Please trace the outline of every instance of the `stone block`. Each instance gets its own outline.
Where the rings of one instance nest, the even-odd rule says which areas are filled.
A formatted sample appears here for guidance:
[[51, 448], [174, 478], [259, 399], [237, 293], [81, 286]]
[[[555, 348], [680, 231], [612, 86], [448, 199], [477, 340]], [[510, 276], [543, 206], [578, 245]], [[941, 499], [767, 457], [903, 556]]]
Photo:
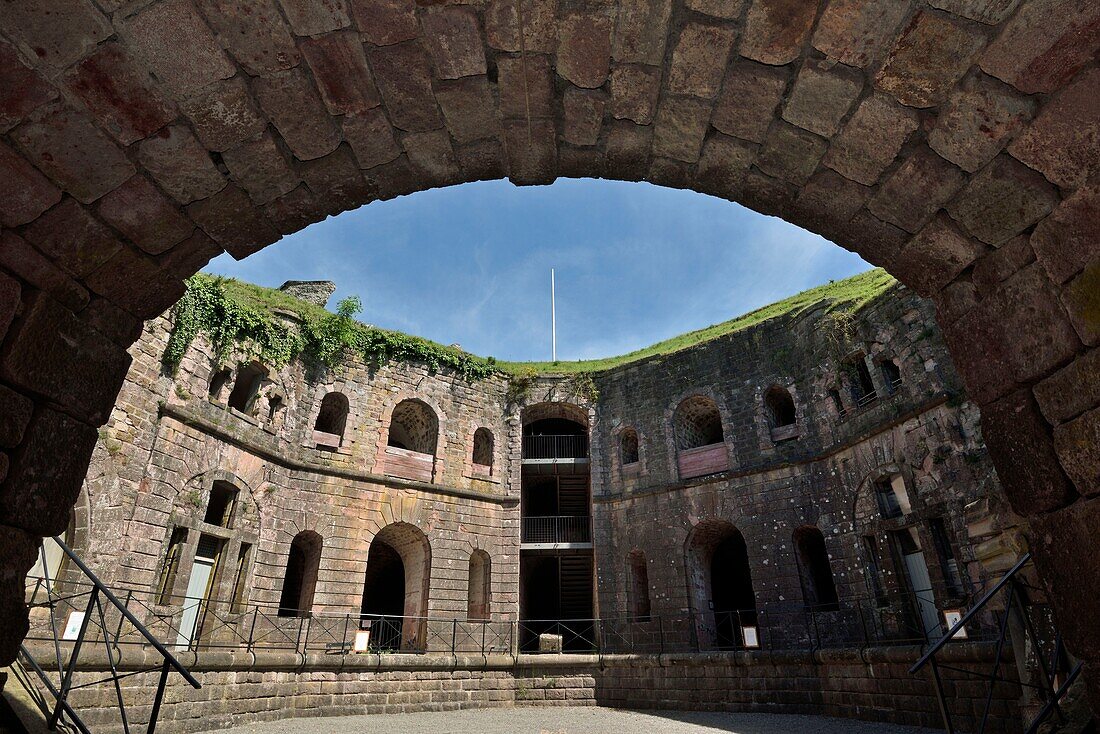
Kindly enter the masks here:
[[415, 39], [419, 34], [419, 27], [416, 16], [416, 6], [413, 0], [348, 0], [349, 11], [364, 38], [371, 43], [380, 46], [391, 45]]
[[428, 180], [442, 184], [456, 182], [459, 177], [459, 169], [448, 132], [444, 129], [420, 133], [406, 133], [402, 139], [402, 144], [410, 161]]
[[48, 179], [21, 156], [6, 145], [0, 143], [0, 223], [8, 227], [14, 227], [31, 221], [60, 200], [62, 194]]
[[532, 55], [524, 59], [513, 57], [501, 57], [497, 58], [499, 102], [501, 117], [506, 120], [512, 119], [543, 118], [553, 116], [555, 100], [553, 73], [548, 56]]
[[942, 289], [988, 250], [987, 246], [965, 235], [949, 217], [941, 213], [920, 230], [901, 251], [894, 264], [893, 272], [922, 295], [927, 297]]
[[57, 91], [36, 71], [24, 63], [13, 46], [0, 41], [0, 132], [5, 132], [21, 121], [34, 110], [57, 96]]
[[24, 230], [24, 237], [49, 257], [61, 268], [77, 278], [82, 278], [96, 269], [121, 247], [121, 243], [111, 230], [89, 214], [87, 210], [73, 199], [66, 197], [61, 203], [37, 219]]
[[996, 290], [997, 286], [1009, 278], [1024, 267], [1034, 261], [1034, 255], [1025, 236], [1021, 236], [1013, 239], [996, 249], [985, 254], [976, 261], [971, 273], [971, 278], [982, 298]]
[[732, 28], [692, 22], [683, 27], [673, 50], [667, 82], [667, 87], [670, 93], [690, 95], [709, 99], [714, 97], [718, 92], [736, 34]]
[[712, 125], [723, 133], [759, 143], [764, 141], [787, 84], [787, 71], [748, 61], [736, 61], [728, 67], [722, 87], [722, 92], [715, 106], [712, 118]]
[[381, 104], [381, 99], [374, 82], [359, 35], [352, 31], [341, 31], [316, 38], [303, 40], [301, 44], [302, 53], [309, 64], [321, 96], [329, 112], [336, 115], [358, 114]]
[[487, 69], [482, 36], [479, 28], [477, 15], [472, 8], [461, 6], [445, 6], [426, 9], [421, 18], [424, 42], [433, 60], [437, 78], [452, 79], [485, 74]]
[[800, 56], [806, 39], [817, 15], [818, 3], [801, 0], [754, 0], [746, 17], [746, 26], [740, 50], [742, 56], [767, 64], [776, 65], [787, 64]]
[[295, 34], [299, 36], [315, 36], [350, 26], [350, 17], [344, 0], [278, 0]]
[[712, 106], [710, 102], [696, 99], [664, 97], [660, 103], [654, 125], [653, 151], [656, 155], [660, 155], [691, 163], [697, 161], [709, 122]]
[[303, 180], [314, 195], [315, 200], [324, 204], [329, 213], [336, 214], [359, 206], [375, 198], [373, 189], [368, 185], [363, 176], [349, 146], [341, 145], [336, 151], [319, 159], [300, 163], [297, 167]]
[[156, 263], [157, 267], [168, 275], [175, 279], [182, 280], [197, 272], [212, 259], [223, 252], [212, 240], [201, 231], [196, 231], [191, 237], [157, 258]]
[[691, 165], [685, 162], [663, 157], [656, 157], [651, 161], [645, 180], [653, 184], [669, 188], [684, 189], [691, 187], [692, 178]]
[[757, 146], [742, 140], [715, 133], [705, 141], [696, 170], [696, 186], [699, 191], [733, 200], [737, 198], [741, 190], [744, 179], [757, 153]]
[[1062, 202], [1055, 210], [1038, 224], [1031, 236], [1030, 243], [1036, 255], [1054, 282], [1061, 283], [1082, 270], [1089, 261], [1100, 256], [1100, 185], [1087, 185]]
[[120, 308], [110, 301], [104, 298], [97, 297], [92, 299], [87, 307], [78, 315], [81, 320], [121, 347], [128, 348], [141, 336], [143, 324], [141, 320]]
[[881, 2], [877, 0], [831, 0], [822, 14], [813, 38], [813, 46], [827, 55], [849, 66], [867, 69], [875, 68], [889, 49], [913, 3], [908, 0], [897, 0], [893, 2]]
[[30, 399], [0, 384], [0, 446], [11, 448], [19, 445], [27, 425], [30, 421], [34, 405]]
[[324, 219], [328, 214], [327, 210], [307, 186], [301, 185], [292, 191], [268, 204], [263, 207], [264, 216], [273, 223], [281, 234], [291, 234], [317, 221]]
[[509, 180], [518, 185], [550, 184], [557, 176], [557, 156], [556, 133], [552, 120], [533, 120], [529, 122], [515, 120], [506, 122], [504, 128]]
[[0, 341], [4, 337], [20, 305], [22, 288], [19, 281], [0, 272]]
[[521, 43], [519, 30], [521, 26], [519, 13], [520, 3], [516, 0], [489, 0], [485, 16], [487, 42], [490, 47], [509, 52], [552, 53], [556, 50], [558, 41], [558, 27], [556, 15], [557, 4], [552, 2], [522, 3], [524, 37]]
[[485, 76], [476, 76], [450, 81], [439, 81], [435, 87], [435, 94], [446, 122], [447, 127], [456, 142], [465, 143], [489, 137], [495, 137], [499, 131], [499, 125], [496, 104]]
[[1071, 421], [1056, 427], [1054, 431], [1054, 447], [1064, 469], [1075, 485], [1079, 493], [1085, 496], [1095, 496], [1100, 494], [1100, 407], [1090, 411]]
[[739, 18], [748, 0], [686, 0], [685, 6], [697, 12], [726, 20], [733, 20]]
[[[28, 122], [13, 131], [12, 136], [27, 152], [30, 161], [73, 196], [83, 203], [90, 203], [118, 186], [136, 171], [122, 150], [96, 127], [87, 115], [68, 109], [56, 109], [39, 119]], [[44, 193], [40, 190], [36, 198], [41, 199]]]
[[[117, 30], [128, 46], [135, 53], [166, 89], [178, 99], [190, 97], [212, 83], [231, 77], [236, 73], [236, 69], [193, 4], [190, 0], [168, 0], [147, 7], [135, 15], [118, 21]], [[165, 53], [165, 49], [172, 49], [172, 53]]]
[[607, 95], [599, 91], [581, 90], [570, 86], [563, 95], [563, 131], [562, 136], [565, 141], [574, 145], [583, 146], [595, 145], [598, 141], [607, 102]]
[[343, 134], [359, 162], [360, 168], [367, 169], [391, 162], [401, 155], [401, 150], [394, 137], [393, 130], [383, 112], [380, 108], [352, 117], [348, 117], [343, 120]]
[[912, 233], [918, 232], [931, 218], [962, 186], [966, 177], [961, 170], [941, 158], [928, 148], [923, 146], [916, 149], [894, 173], [883, 183], [878, 192], [869, 202], [868, 207], [875, 215]]
[[800, 186], [810, 178], [826, 150], [827, 142], [818, 136], [785, 123], [779, 123], [773, 127], [757, 161], [757, 166], [764, 172]]
[[918, 128], [919, 121], [915, 112], [898, 104], [887, 95], [875, 94], [864, 99], [838, 136], [834, 138], [823, 163], [847, 178], [865, 185], [873, 185], [882, 173], [895, 159], [910, 134]]
[[275, 0], [197, 0], [198, 6], [223, 45], [234, 59], [251, 75], [260, 75], [287, 69], [297, 65], [299, 61], [299, 53], [292, 36]]
[[181, 109], [189, 118], [200, 141], [208, 148], [215, 151], [224, 151], [258, 135], [266, 128], [267, 122], [259, 113], [250, 97], [243, 78], [237, 77], [214, 85], [202, 95], [181, 103]]
[[0, 30], [20, 47], [28, 57], [38, 59], [37, 63], [55, 70], [66, 68], [112, 34], [110, 21], [88, 0], [78, 0], [57, 5], [29, 0], [17, 0], [5, 4], [4, 12], [0, 16]]
[[937, 119], [935, 127], [929, 134], [929, 144], [937, 153], [969, 172], [974, 172], [994, 158], [1008, 142], [1024, 127], [1034, 114], [1035, 102], [996, 80], [980, 75], [967, 78], [949, 97]]
[[986, 243], [997, 246], [1017, 235], [1048, 214], [1058, 202], [1058, 193], [1042, 176], [1006, 155], [1002, 155], [973, 177], [967, 186], [947, 207], [952, 216], [971, 234]]
[[645, 174], [648, 164], [653, 136], [653, 126], [638, 125], [625, 120], [613, 122], [608, 133], [607, 150], [608, 164], [622, 180], [640, 180]]
[[741, 204], [762, 214], [787, 218], [797, 196], [798, 188], [795, 184], [761, 173], [752, 167], [746, 174], [738, 200]]
[[49, 293], [67, 308], [77, 311], [87, 305], [89, 298], [87, 291], [67, 274], [59, 269], [53, 262], [36, 250], [11, 230], [0, 231], [0, 266], [34, 286]]
[[1046, 419], [1055, 426], [1073, 418], [1092, 408], [1100, 405], [1100, 349], [1094, 349], [1080, 356], [1072, 362], [1034, 387], [1034, 394]]
[[504, 166], [504, 154], [502, 146], [499, 140], [494, 138], [479, 140], [465, 145], [461, 145], [456, 148], [455, 153], [465, 180], [469, 181], [482, 180], [495, 180], [505, 177], [506, 173]]
[[300, 179], [270, 135], [266, 132], [259, 137], [223, 153], [223, 160], [237, 185], [247, 191], [251, 199], [258, 204], [264, 204], [291, 191], [300, 183]]
[[294, 155], [301, 160], [316, 158], [331, 152], [340, 142], [339, 132], [327, 112], [311, 82], [302, 70], [296, 68], [265, 77], [258, 77], [253, 82], [253, 90], [260, 108], [266, 113]]
[[1090, 69], [1083, 72], [1042, 109], [1039, 115], [1025, 131], [1009, 146], [1009, 153], [1018, 160], [1043, 173], [1048, 180], [1061, 187], [1073, 189], [1083, 186], [1092, 172], [1100, 168], [1100, 147], [1096, 141], [1100, 139], [1100, 115], [1096, 115], [1096, 101], [1100, 92], [1100, 69]]
[[844, 66], [810, 59], [804, 63], [796, 79], [790, 96], [782, 112], [783, 119], [806, 130], [825, 137], [832, 137], [837, 131], [842, 120], [859, 95], [863, 85], [862, 75], [857, 71]]
[[410, 132], [434, 130], [444, 126], [431, 87], [432, 73], [428, 56], [417, 41], [373, 49], [370, 53], [371, 64], [376, 73], [376, 80], [392, 124], [399, 129]]
[[[28, 295], [22, 316], [9, 335], [0, 365], [0, 373], [8, 384], [46, 397], [81, 419], [97, 424], [106, 420], [130, 362], [125, 351], [76, 318], [74, 314], [42, 291]], [[51, 461], [66, 471], [82, 474], [85, 466], [75, 462]], [[21, 463], [18, 457], [13, 464], [12, 479]], [[80, 374], [81, 380], [72, 379], [73, 374]]]
[[377, 166], [364, 172], [365, 177], [368, 183], [376, 187], [380, 199], [387, 199], [417, 191], [420, 184], [418, 173], [408, 160], [407, 156], [402, 155], [391, 162]]
[[98, 269], [84, 280], [89, 288], [140, 319], [148, 319], [160, 314], [182, 297], [185, 290], [180, 278], [171, 276], [159, 268], [153, 260], [128, 247], [123, 247]]
[[614, 60], [618, 62], [663, 65], [669, 22], [672, 12], [672, 0], [621, 0], [618, 4], [618, 15], [616, 21], [612, 52]]
[[618, 119], [628, 119], [638, 124], [650, 124], [654, 119], [660, 88], [661, 68], [638, 65], [617, 65], [612, 70], [610, 76], [611, 108], [612, 116]]
[[926, 108], [938, 104], [972, 64], [985, 42], [985, 36], [960, 22], [924, 10], [914, 17], [893, 47], [883, 67], [876, 76], [876, 87], [891, 94], [907, 106]]
[[227, 182], [214, 164], [208, 152], [198, 141], [188, 127], [181, 125], [170, 125], [141, 143], [138, 150], [138, 157], [145, 169], [168, 194], [182, 204], [210, 196], [224, 188]]
[[599, 88], [607, 80], [611, 54], [611, 21], [605, 9], [595, 5], [590, 12], [571, 12], [562, 19], [560, 26], [556, 69], [558, 74], [578, 87], [589, 89]]
[[792, 213], [796, 224], [827, 236], [826, 232], [831, 232], [855, 216], [864, 206], [871, 193], [869, 188], [858, 183], [849, 180], [829, 169], [822, 169], [812, 177], [800, 190]]
[[1065, 286], [1062, 295], [1062, 300], [1071, 321], [1083, 342], [1093, 346], [1100, 344], [1100, 256], [1085, 267], [1081, 274]]
[[1036, 0], [1023, 4], [990, 45], [979, 61], [981, 68], [1026, 93], [1052, 92], [1063, 86], [1093, 57], [1100, 38], [1100, 7], [1088, 0]]
[[164, 252], [190, 235], [195, 227], [185, 216], [181, 215], [175, 204], [162, 194], [144, 176], [136, 175], [101, 199], [96, 206], [99, 216], [147, 253], [154, 255]]
[[246, 193], [237, 187], [230, 185], [214, 196], [191, 204], [186, 209], [187, 213], [211, 239], [237, 259], [242, 259], [278, 240], [280, 236], [273, 226], [256, 211]]
[[930, 0], [929, 5], [959, 16], [987, 24], [996, 25], [1005, 20], [1019, 4], [1020, 0]]

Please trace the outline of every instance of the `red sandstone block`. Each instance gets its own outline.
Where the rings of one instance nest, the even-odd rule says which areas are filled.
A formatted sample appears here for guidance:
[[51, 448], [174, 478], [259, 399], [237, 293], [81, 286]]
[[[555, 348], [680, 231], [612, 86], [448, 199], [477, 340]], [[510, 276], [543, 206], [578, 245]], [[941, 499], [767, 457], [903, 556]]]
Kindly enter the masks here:
[[898, 32], [901, 24], [913, 3], [908, 0], [896, 0], [892, 2], [882, 2], [878, 0], [831, 0], [820, 18], [813, 40], [813, 45], [830, 57], [850, 66], [872, 69], [884, 56]]
[[37, 59], [37, 64], [60, 70], [70, 65], [98, 43], [112, 34], [110, 22], [89, 0], [74, 0], [62, 3], [40, 2], [33, 0], [15, 0], [5, 3], [4, 12], [0, 14], [0, 30], [19, 45], [29, 57]]
[[784, 123], [778, 123], [772, 129], [764, 146], [761, 150], [757, 165], [764, 172], [801, 186], [810, 178], [826, 150], [827, 144], [825, 140], [808, 132]]
[[840, 123], [858, 96], [863, 86], [862, 74], [848, 67], [807, 59], [799, 73], [782, 114], [783, 119], [804, 129], [826, 137], [831, 137], [836, 133]]
[[176, 205], [159, 192], [145, 177], [138, 175], [133, 177], [100, 200], [97, 206], [98, 213], [107, 223], [113, 226], [140, 248], [150, 254], [161, 254], [193, 233], [194, 226], [185, 216], [181, 215]]
[[10, 228], [33, 220], [44, 211], [55, 204], [61, 197], [61, 192], [43, 175], [22, 157], [6, 145], [0, 143], [0, 223]]
[[221, 48], [215, 37], [190, 0], [169, 0], [150, 6], [135, 15], [118, 21], [118, 32], [132, 49], [165, 87], [178, 98], [188, 97], [212, 83], [233, 76], [236, 70]]
[[348, 0], [349, 10], [353, 19], [366, 40], [373, 44], [381, 46], [394, 44], [415, 39], [419, 34], [419, 27], [416, 17], [416, 6], [413, 0]]
[[659, 106], [654, 126], [653, 151], [655, 155], [665, 156], [690, 163], [698, 160], [703, 140], [710, 120], [711, 105], [709, 101], [687, 98], [679, 99], [665, 97]]
[[987, 246], [965, 235], [951, 219], [941, 213], [925, 226], [903, 249], [894, 262], [894, 272], [921, 295], [928, 297], [944, 287], [988, 250]]
[[24, 431], [31, 418], [33, 407], [33, 402], [25, 396], [18, 393], [4, 386], [0, 386], [0, 446], [11, 448], [16, 446], [21, 442]]
[[735, 40], [735, 30], [725, 26], [714, 26], [701, 23], [688, 23], [681, 31], [673, 51], [667, 82], [668, 90], [674, 94], [686, 94], [710, 99], [717, 94], [731, 49]]
[[160, 314], [181, 298], [185, 290], [181, 279], [171, 276], [159, 268], [154, 261], [143, 254], [129, 247], [123, 247], [102, 266], [84, 280], [89, 288], [140, 319], [148, 319]]
[[57, 96], [56, 90], [36, 71], [25, 64], [11, 45], [0, 41], [0, 132], [5, 132], [22, 120], [32, 111]]
[[573, 145], [584, 146], [596, 145], [598, 140], [608, 96], [604, 92], [581, 90], [570, 86], [565, 92], [563, 98], [563, 139]]
[[917, 233], [931, 218], [962, 186], [966, 177], [961, 170], [941, 158], [928, 148], [923, 146], [914, 151], [904, 163], [883, 184], [876, 195], [870, 200], [868, 207], [875, 215], [910, 232]]
[[92, 216], [85, 208], [73, 199], [66, 197], [60, 204], [41, 216], [24, 230], [24, 237], [49, 257], [61, 268], [80, 279], [97, 268], [117, 251], [122, 244], [111, 230]]
[[982, 298], [996, 290], [997, 286], [1034, 260], [1034, 255], [1025, 236], [1019, 236], [983, 256], [975, 262], [971, 275], [971, 279]]
[[393, 125], [399, 129], [407, 131], [425, 131], [440, 128], [443, 124], [431, 87], [432, 73], [428, 57], [418, 42], [413, 41], [391, 46], [373, 49], [370, 54], [371, 65], [375, 72], [377, 83]]
[[357, 116], [348, 117], [343, 120], [343, 133], [359, 162], [360, 168], [367, 169], [390, 162], [396, 159], [402, 152], [394, 137], [393, 130], [381, 109], [376, 109]]
[[437, 78], [451, 79], [484, 74], [487, 68], [483, 46], [484, 42], [479, 28], [477, 15], [472, 8], [461, 6], [445, 6], [427, 9], [421, 16], [424, 43], [433, 59]]
[[299, 177], [269, 134], [265, 133], [259, 137], [223, 153], [223, 160], [237, 185], [246, 190], [252, 200], [258, 204], [264, 204], [291, 191], [300, 183]]
[[981, 68], [1026, 93], [1052, 92], [1061, 87], [1079, 71], [1093, 56], [1100, 40], [1100, 6], [1087, 0], [1034, 0], [1023, 4], [1019, 11], [1008, 23], [979, 60]]
[[1063, 467], [1082, 495], [1093, 496], [1100, 494], [1100, 408], [1092, 410], [1073, 420], [1057, 427], [1054, 432], [1054, 446]]
[[727, 20], [732, 20], [738, 18], [749, 0], [685, 0], [685, 6], [700, 13]]
[[128, 348], [140, 337], [143, 325], [141, 320], [120, 308], [110, 301], [104, 298], [94, 298], [79, 314], [80, 319], [123, 348]]
[[970, 172], [976, 171], [991, 160], [1030, 120], [1036, 108], [1034, 100], [1028, 99], [998, 81], [979, 75], [965, 80], [950, 96], [936, 121], [936, 126], [929, 135], [929, 145], [942, 156]]
[[1080, 275], [1065, 286], [1062, 295], [1062, 301], [1071, 320], [1083, 343], [1094, 346], [1100, 343], [1100, 256], [1085, 267]]
[[1006, 19], [1019, 4], [1020, 0], [929, 0], [930, 5], [966, 18], [987, 24], [996, 25]]
[[592, 10], [585, 12], [570, 12], [560, 23], [559, 38], [556, 67], [558, 74], [578, 87], [594, 89], [603, 85], [608, 76], [611, 52], [611, 20], [605, 7], [593, 6]]
[[822, 227], [828, 227], [830, 231], [854, 217], [866, 203], [870, 195], [870, 188], [845, 178], [832, 170], [823, 169], [817, 173], [801, 188], [795, 205], [798, 218], [802, 225], [819, 232]]
[[351, 23], [344, 0], [279, 0], [295, 34], [301, 36], [313, 36], [343, 28]]
[[171, 125], [141, 143], [139, 147], [139, 159], [146, 170], [166, 192], [182, 204], [210, 196], [225, 187], [227, 181], [215, 166], [208, 152], [197, 140], [188, 127], [181, 125]]
[[754, 0], [746, 18], [746, 26], [740, 51], [741, 55], [767, 64], [778, 65], [786, 64], [798, 58], [816, 16], [818, 3], [801, 0]]
[[302, 41], [302, 52], [311, 68], [319, 90], [328, 110], [333, 114], [357, 114], [377, 106], [382, 102], [374, 83], [362, 44], [357, 33], [345, 31]]
[[327, 156], [299, 164], [298, 168], [304, 181], [314, 195], [316, 201], [323, 203], [328, 211], [333, 214], [357, 207], [376, 198], [374, 190], [367, 184], [351, 151], [348, 146], [340, 146], [337, 150]]
[[551, 117], [554, 113], [555, 96], [554, 91], [553, 71], [548, 57], [540, 55], [532, 55], [524, 59], [513, 57], [501, 57], [497, 58], [499, 100], [501, 117], [506, 120]]
[[612, 124], [609, 132], [607, 146], [607, 157], [609, 165], [625, 180], [639, 180], [644, 176], [653, 137], [653, 125], [637, 125], [623, 119]]
[[643, 125], [651, 123], [655, 114], [660, 88], [661, 70], [655, 67], [636, 65], [618, 65], [611, 71], [610, 80], [612, 115], [617, 119], [628, 119]]
[[456, 80], [436, 82], [435, 94], [446, 121], [447, 127], [456, 142], [463, 143], [488, 137], [495, 137], [499, 131], [498, 113], [486, 76], [475, 76]]
[[910, 23], [892, 49], [883, 67], [876, 77], [876, 87], [891, 94], [904, 104], [915, 107], [932, 107], [938, 103], [964, 74], [985, 43], [985, 36], [959, 22], [922, 10]]
[[201, 95], [181, 104], [181, 109], [190, 118], [199, 139], [205, 146], [215, 151], [224, 151], [258, 135], [265, 129], [267, 122], [259, 113], [249, 94], [242, 76], [213, 85]]
[[730, 65], [722, 86], [722, 92], [715, 106], [712, 122], [715, 128], [726, 134], [759, 143], [763, 142], [787, 84], [788, 76], [786, 71], [747, 61], [737, 61]]
[[270, 76], [257, 78], [253, 82], [253, 90], [259, 105], [269, 117], [297, 158], [304, 160], [320, 157], [334, 150], [340, 142], [339, 132], [320, 99], [310, 80], [302, 70], [297, 68]]
[[160, 94], [148, 72], [133, 60], [131, 56], [117, 42], [102, 45], [93, 53], [71, 69], [65, 76], [66, 85], [85, 105], [101, 126], [124, 145], [142, 139], [174, 119], [176, 115], [175, 107]]
[[619, 62], [658, 65], [663, 64], [669, 21], [672, 11], [672, 0], [622, 0], [618, 4], [618, 15], [616, 19], [612, 53], [614, 60]]
[[873, 185], [882, 173], [894, 160], [908, 136], [918, 127], [918, 119], [913, 111], [899, 105], [886, 95], [874, 94], [864, 100], [838, 136], [833, 141], [823, 163], [850, 179], [866, 185]]
[[0, 233], [0, 266], [32, 285], [49, 293], [68, 308], [77, 311], [87, 305], [89, 298], [87, 291], [53, 263], [12, 231], [7, 230]]
[[0, 272], [0, 343], [4, 337], [19, 307], [22, 288], [19, 281]]
[[1094, 349], [1078, 357], [1068, 365], [1035, 386], [1034, 392], [1045, 417], [1054, 425], [1064, 422], [1094, 407], [1100, 406], [1100, 349]]
[[691, 164], [681, 161], [663, 157], [655, 157], [650, 164], [645, 180], [657, 185], [672, 188], [684, 189], [691, 187], [692, 177]]
[[254, 76], [293, 67], [298, 63], [299, 55], [292, 36], [274, 0], [196, 0], [199, 7], [224, 46], [243, 68]]
[[1030, 239], [1030, 243], [1036, 255], [1054, 282], [1061, 283], [1084, 268], [1088, 261], [1100, 255], [1100, 185], [1091, 185], [1081, 188], [1038, 224]]
[[[501, 143], [497, 138], [477, 141], [457, 147], [455, 152], [465, 180], [469, 181], [480, 180], [496, 180], [506, 176], [506, 171], [504, 165], [504, 151]], [[560, 164], [564, 168], [565, 164], [564, 159]], [[585, 165], [584, 170], [590, 170]]]
[[98, 129], [86, 115], [67, 109], [55, 109], [40, 119], [26, 123], [13, 131], [12, 136], [27, 152], [31, 161], [69, 193], [83, 203], [90, 203], [118, 186], [136, 171], [123, 152]]
[[997, 246], [1022, 232], [1051, 211], [1058, 201], [1057, 191], [1039, 174], [1006, 155], [1002, 155], [971, 179], [967, 187], [946, 207], [952, 216], [972, 235], [985, 242]]
[[237, 259], [242, 259], [278, 240], [280, 236], [273, 226], [256, 211], [245, 192], [231, 184], [214, 196], [191, 204], [186, 209], [188, 215], [217, 243]]
[[529, 123], [525, 121], [507, 121], [504, 127], [509, 179], [518, 185], [551, 184], [557, 175], [557, 156], [556, 133], [553, 122], [549, 120], [534, 120]]

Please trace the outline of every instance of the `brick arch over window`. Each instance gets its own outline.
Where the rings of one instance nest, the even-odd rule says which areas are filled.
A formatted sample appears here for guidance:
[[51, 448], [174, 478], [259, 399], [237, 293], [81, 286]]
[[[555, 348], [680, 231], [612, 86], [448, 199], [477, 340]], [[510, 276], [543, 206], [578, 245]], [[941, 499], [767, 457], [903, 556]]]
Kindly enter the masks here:
[[[1071, 650], [1100, 666], [1095, 645], [1100, 558], [1057, 559], [1061, 548], [1086, 547], [1100, 518], [1091, 441], [1100, 420], [1100, 396], [1084, 387], [1095, 382], [1100, 334], [1095, 302], [1100, 276], [1096, 226], [1100, 72], [1092, 60], [1100, 5], [1061, 0], [953, 6], [958, 12], [867, 0], [791, 3], [786, 0], [750, 0], [735, 18], [684, 16], [659, 3], [564, 4], [521, 32], [518, 16], [497, 3], [475, 7], [402, 5], [394, 22], [380, 23], [367, 12], [313, 9], [281, 16], [243, 17], [181, 0], [108, 17], [90, 2], [42, 24], [32, 3], [0, 16], [0, 71], [5, 87], [18, 90], [0, 108], [0, 253], [0, 371], [11, 428], [0, 439], [9, 466], [0, 492], [1, 522], [21, 544], [2, 560], [5, 574], [22, 575], [40, 536], [62, 532], [94, 444], [124, 377], [140, 322], [164, 312], [183, 292], [182, 280], [223, 250], [240, 259], [326, 216], [370, 202], [447, 184], [506, 177], [519, 184], [545, 184], [560, 176], [650, 181], [727, 198], [824, 235], [936, 300], [941, 326], [971, 396], [983, 409], [983, 433], [1012, 506], [1033, 524], [1035, 553]], [[0, 662], [12, 661], [27, 612], [14, 584], [4, 584], [0, 606]]]
[[794, 402], [790, 393], [787, 389], [779, 385], [772, 385], [765, 393], [764, 400], [770, 427], [775, 428], [793, 425], [796, 421], [796, 411]]
[[672, 419], [672, 427], [677, 449], [682, 450], [722, 443], [724, 439], [724, 433], [721, 416], [717, 405], [714, 400], [706, 396], [697, 395], [685, 399], [676, 407]]

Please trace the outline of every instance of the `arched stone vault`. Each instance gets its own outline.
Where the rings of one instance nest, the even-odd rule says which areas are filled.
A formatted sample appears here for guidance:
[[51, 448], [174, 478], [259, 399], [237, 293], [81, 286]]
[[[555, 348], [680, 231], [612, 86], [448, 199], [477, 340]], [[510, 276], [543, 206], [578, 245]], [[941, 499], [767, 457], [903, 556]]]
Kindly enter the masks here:
[[1091, 661], [1091, 681], [1100, 679], [1100, 559], [1077, 552], [1092, 545], [1100, 518], [1098, 438], [1100, 431], [1100, 234], [1098, 4], [1084, 0], [820, 0], [612, 0], [553, 3], [543, 0], [480, 0], [463, 5], [395, 0], [257, 0], [247, 6], [220, 0], [11, 0], [0, 14], [0, 474], [0, 565], [0, 662], [10, 662], [22, 630], [21, 577], [39, 535], [63, 531], [94, 443], [124, 376], [141, 321], [168, 308], [182, 294], [182, 280], [223, 250], [242, 258], [317, 220], [373, 200], [466, 181], [507, 177], [519, 184], [547, 183], [562, 175], [650, 181], [727, 198], [825, 235], [934, 298], [958, 367], [983, 410], [985, 435], [1014, 508], [1031, 519], [1036, 553], [1073, 651]]

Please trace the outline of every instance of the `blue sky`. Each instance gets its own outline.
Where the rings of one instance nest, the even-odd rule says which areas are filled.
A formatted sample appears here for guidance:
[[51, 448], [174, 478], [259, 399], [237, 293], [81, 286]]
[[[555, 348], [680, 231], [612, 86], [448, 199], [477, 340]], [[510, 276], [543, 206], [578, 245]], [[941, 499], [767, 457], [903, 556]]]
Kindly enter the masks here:
[[445, 344], [458, 343], [472, 353], [508, 360], [550, 359], [550, 267], [557, 272], [558, 359], [581, 359], [616, 355], [725, 320], [810, 287], [870, 269], [868, 263], [815, 234], [717, 198], [645, 184], [588, 180], [561, 180], [550, 186], [516, 187], [505, 181], [464, 184], [370, 204], [311, 226], [242, 261], [221, 255], [206, 270], [275, 288], [286, 280], [329, 279], [339, 286], [328, 306], [351, 294], [362, 298], [364, 322], [423, 336]]

